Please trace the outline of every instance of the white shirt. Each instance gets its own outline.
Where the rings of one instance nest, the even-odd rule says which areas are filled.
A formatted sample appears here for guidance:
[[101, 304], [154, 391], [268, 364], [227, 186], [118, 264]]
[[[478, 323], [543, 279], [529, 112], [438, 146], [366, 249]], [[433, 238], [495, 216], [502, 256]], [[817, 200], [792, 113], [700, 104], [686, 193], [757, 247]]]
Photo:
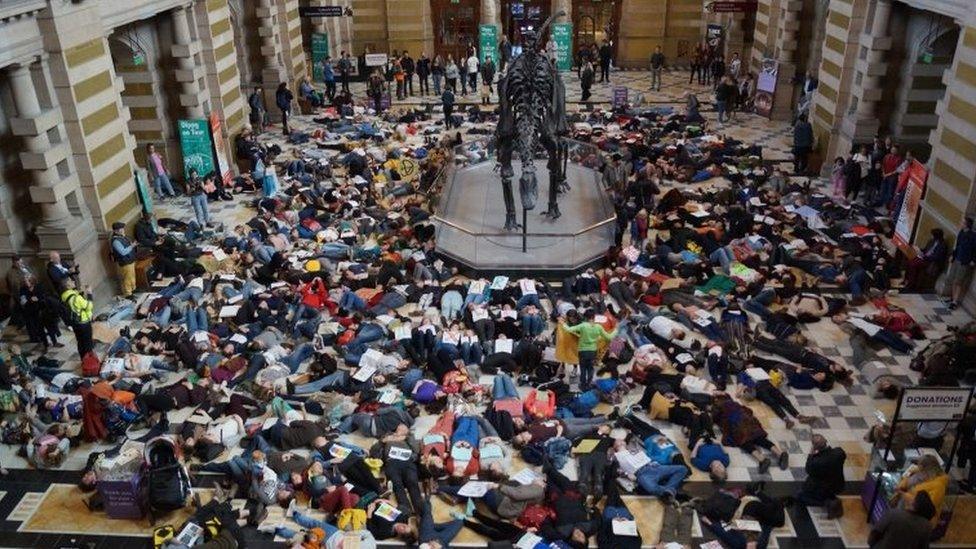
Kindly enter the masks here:
[[691, 344], [690, 338], [686, 338], [680, 340], [672, 338], [672, 330], [676, 329], [686, 331], [683, 325], [665, 316], [655, 316], [648, 324], [649, 329], [656, 335], [669, 341], [683, 348], [689, 348]]
[[468, 58], [466, 62], [467, 66], [467, 71], [469, 74], [478, 72], [478, 58], [473, 55]]

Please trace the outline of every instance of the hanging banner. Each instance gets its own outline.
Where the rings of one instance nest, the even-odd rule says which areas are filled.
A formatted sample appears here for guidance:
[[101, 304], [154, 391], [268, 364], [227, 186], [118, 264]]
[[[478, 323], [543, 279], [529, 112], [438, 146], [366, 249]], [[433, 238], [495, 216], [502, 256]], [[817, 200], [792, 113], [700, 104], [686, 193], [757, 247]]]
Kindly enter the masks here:
[[152, 213], [153, 209], [153, 203], [152, 194], [150, 191], [150, 187], [147, 182], [147, 175], [145, 169], [139, 168], [134, 171], [134, 179], [139, 199], [142, 205], [142, 210], [147, 213]]
[[211, 112], [209, 119], [209, 123], [211, 131], [211, 136], [214, 149], [214, 156], [216, 159], [216, 166], [218, 166], [221, 180], [226, 184], [230, 184], [233, 178], [233, 175], [228, 161], [226, 155], [224, 140], [221, 129], [221, 121], [218, 112]]
[[706, 40], [709, 47], [714, 51], [723, 51], [722, 45], [723, 35], [723, 29], [721, 25], [715, 24], [708, 24], [706, 32]]
[[895, 242], [900, 246], [907, 246], [911, 243], [920, 208], [921, 200], [923, 196], [928, 175], [928, 171], [923, 164], [913, 159], [912, 163], [900, 176], [899, 188], [904, 184], [905, 194], [900, 209], [896, 218], [894, 237]]
[[714, 13], [750, 13], [758, 11], [758, 2], [750, 1], [717, 1], [707, 4], [706, 7], [707, 11]]
[[755, 107], [755, 112], [761, 116], [770, 117], [772, 110], [778, 75], [778, 62], [774, 59], [767, 58], [762, 60], [761, 70], [758, 76], [754, 103]]
[[946, 387], [917, 387], [915, 388], [905, 388], [902, 395], [901, 405], [896, 420], [927, 421], [950, 421], [962, 419], [965, 413], [972, 395], [972, 388]]
[[572, 69], [572, 23], [555, 23], [551, 25], [551, 36], [555, 46], [556, 66], [557, 70], [562, 71], [568, 71]]
[[195, 169], [199, 176], [203, 177], [215, 171], [212, 137], [207, 119], [178, 120], [178, 126], [181, 150], [183, 158], [184, 177], [188, 178], [190, 169]]
[[328, 33], [312, 33], [311, 38], [311, 55], [313, 80], [317, 82], [324, 82], [324, 61], [330, 54], [329, 52]]
[[479, 26], [479, 54], [480, 62], [483, 63], [490, 57], [497, 68], [499, 63], [498, 40], [498, 27], [490, 24], [483, 24]]
[[627, 105], [628, 101], [628, 88], [624, 87], [614, 87], [612, 97], [612, 105], [613, 109], [622, 108]]
[[[340, 17], [346, 14], [346, 8], [339, 6], [309, 6], [307, 7], [299, 7], [299, 15], [302, 17], [308, 17], [312, 18], [317, 17]], [[351, 9], [348, 14], [351, 15]]]
[[365, 65], [368, 67], [378, 67], [385, 66], [388, 62], [388, 54], [384, 53], [369, 53], [364, 55]]

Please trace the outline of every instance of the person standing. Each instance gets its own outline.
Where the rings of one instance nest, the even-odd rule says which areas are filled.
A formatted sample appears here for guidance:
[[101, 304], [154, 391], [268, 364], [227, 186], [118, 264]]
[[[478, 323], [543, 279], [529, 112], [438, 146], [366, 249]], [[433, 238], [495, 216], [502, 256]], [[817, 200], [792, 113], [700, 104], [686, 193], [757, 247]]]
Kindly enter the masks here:
[[704, 52], [703, 54], [702, 44], [696, 44], [691, 60], [689, 84], [693, 83], [697, 74], [699, 85], [703, 84], [703, 78], [702, 78], [704, 59], [703, 60]]
[[249, 120], [256, 133], [263, 133], [266, 109], [263, 96], [263, 90], [261, 86], [257, 86], [248, 97], [248, 104], [250, 109]]
[[443, 110], [445, 118], [445, 128], [450, 129], [453, 125], [453, 111], [455, 100], [455, 96], [451, 86], [446, 87], [441, 97]]
[[349, 92], [349, 79], [352, 68], [352, 64], [349, 53], [347, 51], [343, 50], [340, 55], [338, 66], [341, 85], [341, 90], [344, 92]]
[[195, 168], [189, 169], [189, 179], [187, 184], [192, 208], [193, 208], [196, 220], [200, 227], [211, 227], [210, 215], [207, 201], [207, 197], [203, 179], [198, 174]]
[[445, 72], [444, 61], [440, 55], [436, 55], [431, 67], [431, 76], [433, 83], [433, 92], [436, 97], [440, 96], [442, 92], [441, 85], [442, 79], [444, 78]]
[[612, 49], [609, 41], [604, 39], [603, 43], [599, 49], [599, 56], [601, 72], [601, 83], [605, 82], [610, 83], [609, 71], [612, 59]]
[[15, 254], [11, 256], [11, 266], [6, 276], [7, 287], [10, 297], [12, 316], [16, 320], [14, 324], [19, 325], [19, 317], [21, 310], [18, 297], [21, 289], [28, 277], [36, 278], [32, 270], [30, 269], [19, 255]]
[[843, 492], [845, 484], [844, 473], [844, 465], [846, 461], [846, 453], [841, 447], [833, 448], [829, 446], [825, 437], [819, 434], [814, 434], [811, 438], [811, 451], [807, 458], [805, 469], [807, 476], [797, 497], [798, 501], [808, 506], [825, 507], [827, 511], [827, 519], [834, 519], [843, 515], [843, 507], [838, 497]]
[[135, 289], [136, 283], [135, 271], [136, 249], [136, 244], [132, 243], [124, 234], [125, 228], [125, 224], [121, 222], [115, 222], [112, 226], [113, 233], [110, 239], [111, 255], [119, 270], [122, 295], [128, 297], [132, 295]]
[[276, 91], [276, 104], [281, 112], [283, 134], [286, 136], [290, 135], [288, 124], [288, 119], [291, 113], [291, 107], [294, 97], [292, 93], [288, 88], [287, 82], [281, 82]]
[[413, 96], [414, 92], [413, 85], [413, 76], [416, 71], [416, 63], [406, 50], [402, 53], [401, 64], [404, 74], [404, 81], [405, 95]]
[[898, 170], [905, 158], [899, 153], [899, 149], [897, 145], [892, 145], [887, 154], [884, 155], [881, 162], [882, 170], [882, 180], [880, 196], [878, 205], [882, 207], [888, 207], [894, 198], [896, 189], [898, 185], [899, 174]]
[[171, 197], [175, 197], [176, 193], [173, 188], [170, 178], [170, 174], [166, 166], [164, 158], [156, 151], [154, 144], [151, 143], [146, 146], [146, 165], [150, 180], [154, 187], [156, 194], [159, 198]]
[[728, 120], [727, 114], [730, 101], [734, 98], [732, 96], [734, 88], [729, 82], [727, 78], [722, 78], [716, 87], [715, 91], [716, 109], [718, 113], [718, 123], [723, 124]]
[[665, 62], [665, 58], [661, 46], [657, 46], [650, 59], [651, 77], [651, 90], [661, 91], [661, 78]]
[[392, 63], [392, 73], [396, 88], [396, 97], [398, 101], [405, 99], [405, 73], [400, 59], [395, 58]]
[[736, 52], [733, 54], [728, 66], [728, 75], [732, 78], [733, 82], [737, 81], [741, 67], [741, 60], [739, 54]]
[[477, 91], [477, 78], [479, 71], [479, 62], [477, 57], [472, 50], [466, 61], [467, 75], [468, 86], [473, 93]]
[[460, 75], [458, 66], [454, 62], [453, 56], [449, 54], [448, 57], [444, 72], [446, 82], [445, 87], [451, 90], [453, 94], [457, 92], [457, 81]]
[[83, 357], [94, 348], [92, 329], [93, 307], [91, 287], [86, 287], [82, 293], [78, 291], [72, 279], [67, 279], [64, 290], [60, 297], [66, 308], [69, 316], [68, 322], [75, 335], [79, 358]]
[[431, 70], [431, 62], [424, 51], [416, 64], [416, 70], [418, 78], [420, 93], [420, 95], [425, 96], [430, 93], [429, 84], [429, 78]]
[[951, 259], [953, 263], [946, 285], [950, 295], [949, 309], [957, 308], [964, 292], [968, 288], [976, 262], [976, 233], [973, 229], [974, 221], [972, 217], [966, 217], [963, 222], [962, 228], [957, 234]]
[[492, 58], [488, 57], [485, 62], [481, 66], [480, 70], [482, 78], [482, 83], [487, 86], [490, 93], [494, 93], [493, 85], [495, 74], [495, 65]]
[[335, 71], [332, 62], [331, 57], [327, 56], [323, 62], [323, 79], [326, 86], [326, 95], [329, 101], [332, 102], [335, 96], [336, 92]]
[[79, 268], [77, 264], [67, 264], [62, 261], [60, 254], [56, 251], [49, 252], [49, 260], [46, 266], [46, 271], [49, 279], [54, 289], [59, 293], [63, 288], [64, 280], [68, 278], [74, 278], [76, 283], [78, 282]]
[[579, 387], [580, 391], [588, 389], [593, 379], [597, 349], [601, 340], [610, 341], [616, 334], [616, 329], [612, 332], [607, 332], [602, 325], [595, 323], [595, 312], [589, 308], [584, 314], [584, 321], [574, 326], [569, 326], [563, 323], [563, 328], [568, 332], [578, 336], [578, 350], [580, 366], [580, 376]]
[[587, 102], [591, 95], [591, 88], [595, 78], [595, 74], [592, 63], [588, 60], [585, 60], [580, 75], [581, 95], [581, 99], [583, 102]]
[[793, 134], [794, 174], [799, 175], [806, 174], [808, 169], [808, 157], [812, 149], [814, 136], [812, 126], [805, 115], [799, 117], [793, 129]]
[[60, 348], [64, 346], [58, 342], [58, 338], [61, 334], [58, 327], [59, 319], [56, 308], [52, 306], [50, 297], [33, 277], [28, 277], [21, 289], [19, 296], [26, 328], [31, 342], [40, 344], [45, 354], [49, 345]]
[[378, 114], [382, 112], [382, 99], [384, 92], [385, 80], [379, 68], [376, 68], [370, 76], [367, 85], [368, 96], [373, 100], [374, 111]]
[[503, 34], [499, 43], [498, 50], [499, 48], [499, 72], [504, 73], [511, 59], [512, 53], [512, 46], [510, 42], [508, 42], [507, 36]]
[[713, 85], [717, 88], [721, 83], [725, 75], [726, 69], [725, 63], [722, 55], [715, 53], [711, 63], [711, 74], [713, 81]]

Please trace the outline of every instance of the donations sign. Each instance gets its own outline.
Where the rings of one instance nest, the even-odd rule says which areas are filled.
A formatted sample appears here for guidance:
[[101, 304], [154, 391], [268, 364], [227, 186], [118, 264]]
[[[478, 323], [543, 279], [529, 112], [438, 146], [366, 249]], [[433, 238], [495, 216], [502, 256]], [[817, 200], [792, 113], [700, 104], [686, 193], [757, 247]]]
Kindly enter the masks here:
[[198, 175], [202, 178], [215, 171], [212, 137], [208, 120], [204, 119], [178, 120], [179, 138], [183, 157], [184, 177], [189, 178], [189, 169], [195, 169]]
[[486, 59], [491, 58], [493, 62], [497, 67], [499, 63], [498, 38], [498, 27], [490, 24], [483, 24], [479, 26], [479, 48], [480, 62], [485, 63]]
[[552, 40], [554, 41], [556, 62], [556, 67], [558, 71], [568, 71], [572, 69], [572, 23], [556, 23], [551, 25]]
[[921, 202], [924, 192], [928, 174], [926, 167], [915, 159], [901, 175], [900, 178], [909, 180], [905, 183], [905, 193], [900, 210], [897, 214], [894, 236], [894, 240], [901, 246], [908, 246], [912, 241], [912, 237], [917, 221]]
[[972, 394], [972, 388], [944, 387], [927, 387], [923, 388], [906, 388], [903, 393], [897, 420], [947, 421], [963, 419]]

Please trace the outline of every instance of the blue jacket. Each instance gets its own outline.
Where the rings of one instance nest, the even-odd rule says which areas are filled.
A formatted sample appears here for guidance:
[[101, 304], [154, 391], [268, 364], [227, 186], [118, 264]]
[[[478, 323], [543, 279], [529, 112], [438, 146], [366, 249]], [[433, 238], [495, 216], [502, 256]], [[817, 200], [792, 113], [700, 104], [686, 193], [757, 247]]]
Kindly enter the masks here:
[[976, 231], [969, 229], [963, 229], [958, 234], [956, 239], [955, 246], [952, 257], [953, 261], [958, 262], [964, 265], [969, 265], [976, 262]]

